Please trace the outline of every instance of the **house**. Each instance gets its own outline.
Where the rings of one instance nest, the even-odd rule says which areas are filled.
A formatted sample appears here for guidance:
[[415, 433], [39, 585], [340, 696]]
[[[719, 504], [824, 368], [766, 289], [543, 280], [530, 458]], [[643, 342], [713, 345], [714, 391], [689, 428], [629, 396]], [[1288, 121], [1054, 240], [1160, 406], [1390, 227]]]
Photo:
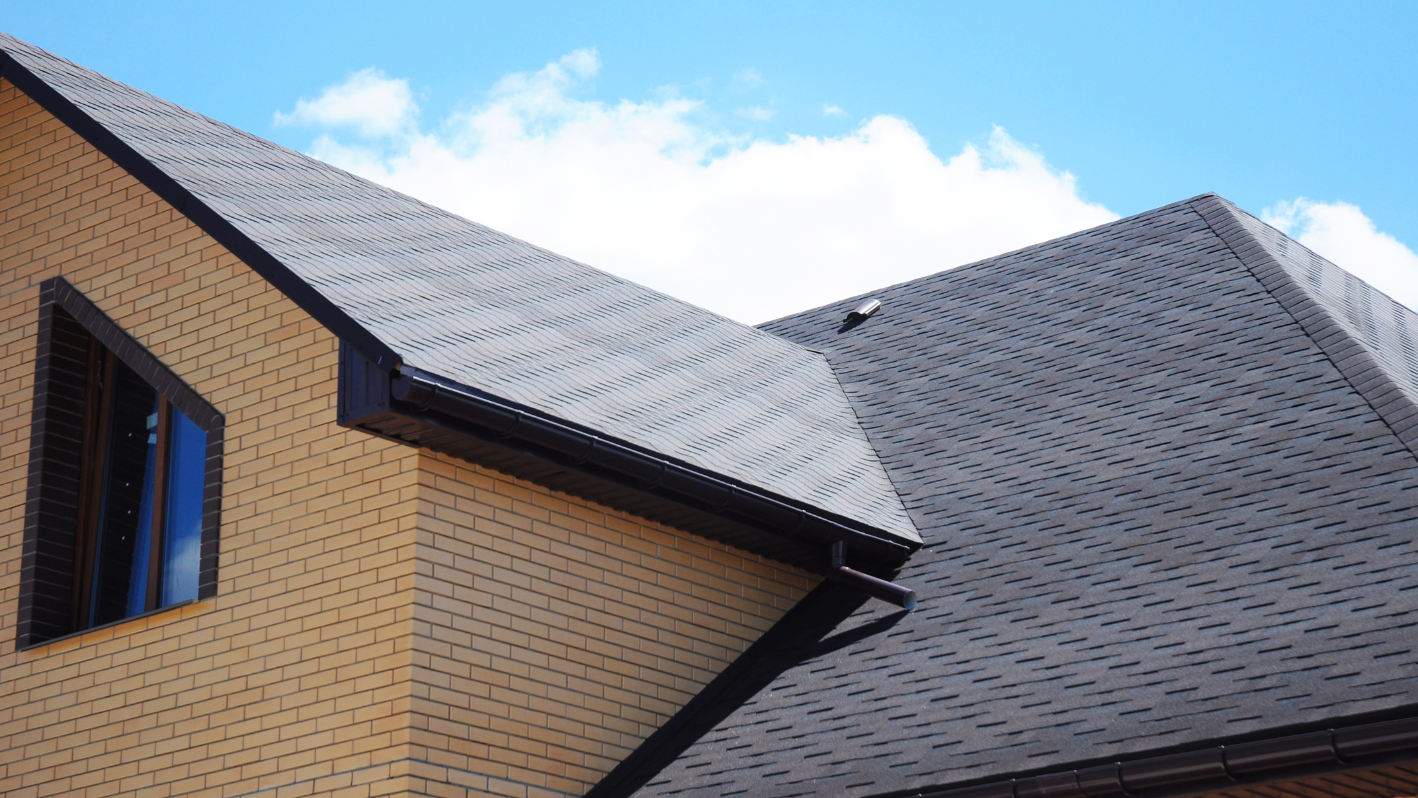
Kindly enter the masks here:
[[1073, 798], [1194, 794], [1399, 796], [1418, 790], [1418, 321], [1411, 312], [1211, 194], [751, 329], [454, 216], [130, 88], [10, 37], [0, 36], [0, 324], [5, 392], [0, 407], [0, 789], [5, 795], [284, 796], [812, 795]]

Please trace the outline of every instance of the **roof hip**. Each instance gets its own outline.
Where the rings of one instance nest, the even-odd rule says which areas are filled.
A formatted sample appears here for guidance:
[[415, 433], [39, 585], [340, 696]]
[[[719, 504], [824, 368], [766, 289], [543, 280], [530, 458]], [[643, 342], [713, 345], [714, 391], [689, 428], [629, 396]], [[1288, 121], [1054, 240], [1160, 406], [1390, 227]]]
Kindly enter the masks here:
[[[1410, 452], [1418, 459], [1418, 363], [1394, 362], [1394, 357], [1411, 359], [1418, 326], [1413, 313], [1363, 282], [1293, 243], [1223, 198], [1211, 193], [1188, 201], [1197, 213], [1325, 354], [1353, 388], [1383, 420]], [[1355, 329], [1333, 305], [1336, 299], [1324, 295], [1325, 280], [1349, 282], [1348, 310], [1356, 312], [1353, 303], [1387, 305], [1387, 319], [1399, 346], [1385, 346], [1375, 325], [1367, 325], [1368, 329]], [[1300, 279], [1302, 271], [1311, 277], [1309, 287]]]

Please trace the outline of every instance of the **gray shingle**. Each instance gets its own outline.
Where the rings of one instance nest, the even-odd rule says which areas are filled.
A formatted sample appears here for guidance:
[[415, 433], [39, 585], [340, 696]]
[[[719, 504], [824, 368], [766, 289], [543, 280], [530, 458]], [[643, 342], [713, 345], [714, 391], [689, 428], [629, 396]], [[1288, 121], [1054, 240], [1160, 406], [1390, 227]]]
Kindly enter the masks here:
[[[658, 740], [674, 758], [637, 795], [867, 795], [988, 781], [1353, 719], [1418, 706], [1418, 461], [1370, 399], [1386, 395], [1391, 418], [1402, 418], [1411, 385], [1413, 315], [1215, 197], [1202, 197], [960, 269], [877, 291], [884, 308], [857, 328], [842, 332], [838, 322], [859, 297], [765, 325], [765, 329], [826, 352], [926, 542], [897, 576], [921, 595], [917, 612], [901, 616], [879, 603], [847, 604], [831, 590], [817, 594], [810, 613], [846, 615], [820, 642], [801, 639], [755, 654], [776, 677], [676, 740]], [[1276, 298], [1287, 286], [1261, 274], [1268, 263], [1301, 284], [1310, 304]], [[1295, 320], [1315, 310], [1337, 318], [1336, 326]], [[1311, 335], [1329, 330], [1334, 339], [1321, 346]], [[1344, 357], [1347, 344], [1368, 359]]]
[[1, 33], [0, 48], [216, 212], [411, 364], [471, 387], [809, 505], [850, 518], [907, 541], [920, 540], [824, 358], [804, 348], [483, 227], [103, 77]]

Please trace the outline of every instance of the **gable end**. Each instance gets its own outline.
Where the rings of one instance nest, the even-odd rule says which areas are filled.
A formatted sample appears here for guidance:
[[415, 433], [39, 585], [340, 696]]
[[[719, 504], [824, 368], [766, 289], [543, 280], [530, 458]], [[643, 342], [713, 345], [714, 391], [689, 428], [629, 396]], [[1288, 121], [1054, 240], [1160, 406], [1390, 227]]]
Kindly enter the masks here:
[[8, 81], [181, 213], [341, 339], [350, 343], [381, 370], [392, 371], [403, 361], [398, 354], [209, 206], [16, 60], [0, 48], [0, 77]]

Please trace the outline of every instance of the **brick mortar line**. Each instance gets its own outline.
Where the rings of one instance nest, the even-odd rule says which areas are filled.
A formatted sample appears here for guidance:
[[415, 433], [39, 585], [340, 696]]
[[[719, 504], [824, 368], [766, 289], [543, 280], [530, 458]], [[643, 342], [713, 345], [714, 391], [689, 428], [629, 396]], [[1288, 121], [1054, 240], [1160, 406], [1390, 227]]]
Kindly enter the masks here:
[[[761, 556], [721, 543], [651, 521], [605, 509], [595, 508], [609, 519], [614, 519], [630, 523], [641, 529], [660, 534], [670, 539], [674, 544], [671, 550], [684, 553], [695, 559], [722, 567], [727, 571], [741, 573], [760, 581], [768, 580], [781, 583], [777, 579], [757, 573], [750, 565], [765, 565], [785, 577], [794, 577], [792, 570]], [[650, 536], [621, 531], [610, 524], [584, 520], [538, 504], [533, 500], [521, 500], [513, 499], [544, 510], [553, 515], [566, 515], [580, 524], [605, 530], [618, 536], [650, 541]], [[663, 556], [636, 551], [640, 556], [671, 563], [677, 568], [707, 575], [717, 579], [724, 579], [720, 575], [693, 565], [683, 565]], [[514, 509], [495, 508], [515, 517], [524, 518], [533, 522], [557, 526], [554, 522], [541, 519]], [[742, 565], [724, 565], [713, 561], [712, 555], [723, 553], [740, 561]], [[515, 491], [525, 491], [530, 489], [507, 481], [500, 476], [482, 474]], [[458, 512], [466, 512], [456, 507], [456, 502], [450, 503], [430, 500], [434, 506]], [[466, 498], [433, 484], [430, 489], [455, 499]], [[705, 550], [709, 557], [695, 553], [679, 544], [686, 541]], [[561, 499], [554, 492], [538, 493], [561, 503], [576, 504], [574, 500]], [[474, 543], [470, 543], [444, 533], [433, 533], [438, 537], [457, 540], [470, 546], [479, 547]], [[609, 556], [585, 547], [566, 544], [579, 550], [593, 553], [605, 557]], [[587, 536], [586, 532], [558, 527], [574, 536]], [[500, 490], [489, 487], [490, 492], [505, 498], [514, 498]], [[478, 534], [496, 538], [493, 534], [468, 527]], [[655, 546], [662, 547], [666, 543], [659, 541], [652, 541]], [[746, 585], [738, 585], [743, 588], [766, 590]], [[485, 519], [499, 524], [496, 518], [489, 517]], [[445, 519], [433, 519], [458, 526]], [[437, 551], [452, 552], [448, 549], [439, 549], [435, 546]], [[623, 545], [619, 547], [634, 550], [633, 547]], [[548, 566], [542, 566], [554, 571], [559, 570]], [[586, 564], [590, 567], [605, 570], [593, 565]], [[630, 562], [626, 564], [644, 567]], [[596, 508], [593, 503], [587, 507]], [[566, 558], [553, 554], [561, 559]], [[710, 589], [718, 589], [706, 585]]]
[[[664, 562], [670, 562], [675, 566], [678, 572], [658, 571], [653, 568], [637, 563], [627, 563], [628, 565], [654, 572], [659, 575], [688, 582], [693, 586], [717, 593], [730, 598], [738, 599], [760, 605], [765, 604], [761, 601], [745, 595], [741, 592], [735, 593], [715, 586], [711, 584], [705, 584], [694, 580], [686, 576], [680, 576], [679, 572], [688, 572], [692, 574], [700, 574], [711, 577], [716, 580], [733, 581], [730, 577], [714, 573], [705, 569], [681, 565], [665, 558]], [[550, 578], [537, 576], [513, 569], [508, 569], [504, 566], [492, 564], [493, 568], [508, 570], [526, 577], [528, 581], [556, 584], [569, 592], [580, 593], [588, 592], [567, 586], [563, 583], [556, 582], [554, 578], [558, 575], [563, 575], [577, 579], [590, 579], [579, 575], [569, 568], [560, 568], [542, 563], [537, 563], [537, 567], [544, 568], [550, 572]], [[603, 573], [637, 581], [636, 577], [626, 575], [620, 572], [613, 571], [590, 564], [581, 563], [587, 568], [594, 569]], [[736, 573], [759, 581], [764, 578], [746, 569], [729, 569], [730, 575]], [[531, 590], [511, 581], [493, 578], [493, 582], [500, 584], [508, 585], [523, 590]], [[769, 590], [763, 588], [747, 585], [740, 585], [746, 590], [756, 590], [777, 597], [781, 597]], [[434, 566], [452, 569], [462, 573], [471, 573], [454, 566], [436, 562]], [[430, 578], [445, 583], [452, 583], [448, 580], [440, 577], [436, 574], [426, 574]], [[681, 592], [674, 588], [657, 584], [653, 587], [677, 593]], [[470, 544], [477, 548], [481, 548], [493, 553], [506, 555], [490, 547], [483, 547]], [[436, 549], [441, 553], [454, 553], [447, 549]], [[475, 562], [487, 564], [484, 560], [475, 560]], [[594, 551], [589, 548], [585, 551]], [[769, 606], [768, 608], [777, 608]]]

